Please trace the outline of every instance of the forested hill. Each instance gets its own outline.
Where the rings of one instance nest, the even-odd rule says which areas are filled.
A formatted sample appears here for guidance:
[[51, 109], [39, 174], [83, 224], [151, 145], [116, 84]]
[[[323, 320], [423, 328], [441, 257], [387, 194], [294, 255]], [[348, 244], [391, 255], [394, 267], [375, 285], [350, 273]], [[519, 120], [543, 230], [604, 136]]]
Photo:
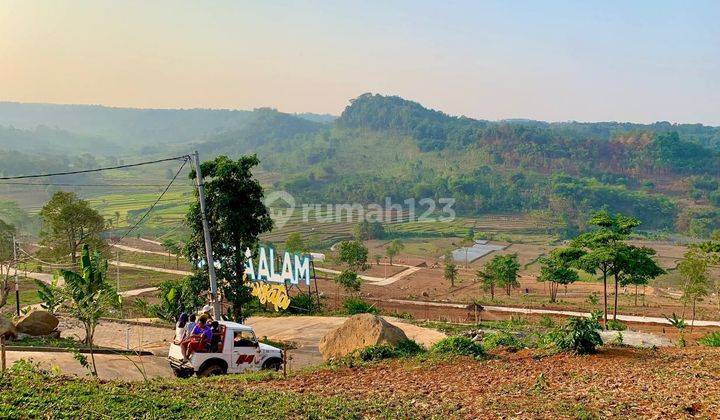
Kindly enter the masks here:
[[[150, 110], [79, 106], [0, 103], [0, 147], [0, 174], [24, 174], [57, 166], [80, 167], [92, 161], [92, 156], [78, 156], [94, 144], [91, 154], [113, 160], [186, 153], [198, 148], [205, 159], [220, 154], [237, 155], [257, 152], [263, 169], [277, 181], [272, 187], [292, 191], [301, 202], [326, 203], [382, 203], [387, 196], [396, 200], [453, 197], [459, 214], [544, 211], [563, 220], [569, 229], [577, 229], [588, 212], [604, 206], [641, 217], [645, 227], [678, 230], [702, 237], [720, 227], [720, 128], [700, 125], [659, 123], [647, 124], [607, 122], [589, 123], [570, 122], [554, 123], [526, 120], [490, 121], [451, 116], [396, 96], [365, 94], [353, 100], [338, 118], [326, 115], [284, 113], [265, 108], [248, 111], [210, 110]], [[50, 152], [68, 155], [61, 159], [46, 155]], [[123, 145], [117, 155], [113, 146]]]
[[720, 204], [718, 187], [720, 128], [700, 125], [657, 123], [649, 125], [611, 122], [589, 123], [551, 123], [524, 120], [490, 121], [451, 116], [398, 97], [364, 94], [354, 100], [332, 124], [312, 126], [291, 115], [269, 111], [252, 130], [230, 132], [219, 135], [202, 145], [205, 154], [258, 153], [264, 170], [279, 174], [277, 188], [287, 189], [306, 202], [383, 202], [385, 197], [401, 200], [411, 197], [454, 197], [460, 214], [547, 210], [563, 219], [569, 227], [577, 226], [589, 211], [605, 206], [641, 217], [647, 228], [679, 229], [705, 235], [720, 224], [714, 205]]

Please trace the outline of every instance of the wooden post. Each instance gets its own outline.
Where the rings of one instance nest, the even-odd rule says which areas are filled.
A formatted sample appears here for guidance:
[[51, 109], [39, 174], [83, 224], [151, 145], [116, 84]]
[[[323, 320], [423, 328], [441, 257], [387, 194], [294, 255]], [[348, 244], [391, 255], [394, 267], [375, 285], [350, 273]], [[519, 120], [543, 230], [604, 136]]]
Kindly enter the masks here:
[[288, 361], [287, 354], [287, 343], [285, 342], [283, 342], [283, 374], [284, 378], [287, 378], [287, 359]]
[[5, 339], [4, 335], [0, 337], [0, 353], [1, 365], [2, 373], [4, 376], [4, 373], [6, 369], [6, 356]]

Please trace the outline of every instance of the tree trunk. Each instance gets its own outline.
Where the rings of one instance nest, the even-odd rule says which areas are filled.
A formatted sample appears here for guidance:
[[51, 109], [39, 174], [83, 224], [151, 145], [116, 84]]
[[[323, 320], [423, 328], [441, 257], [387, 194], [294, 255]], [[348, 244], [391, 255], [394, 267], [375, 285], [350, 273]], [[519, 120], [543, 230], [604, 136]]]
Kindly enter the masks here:
[[617, 274], [615, 274], [614, 277], [614, 288], [615, 294], [614, 299], [613, 320], [615, 321], [617, 320], [617, 316], [618, 296], [618, 291], [619, 291], [618, 287], [619, 283]]
[[490, 288], [491, 294], [491, 300], [495, 301], [494, 300], [494, 296], [495, 292], [494, 284], [491, 284]]
[[605, 327], [607, 330], [608, 314], [607, 293], [607, 272], [603, 270], [603, 288], [604, 292], [603, 296], [604, 312], [604, 317]]
[[693, 299], [692, 314], [692, 318], [690, 332], [692, 333], [693, 331], [695, 318], [696, 316], [696, 303], [697, 299]]
[[636, 283], [635, 288], [635, 302], [634, 304], [637, 308], [638, 302], [638, 286]]

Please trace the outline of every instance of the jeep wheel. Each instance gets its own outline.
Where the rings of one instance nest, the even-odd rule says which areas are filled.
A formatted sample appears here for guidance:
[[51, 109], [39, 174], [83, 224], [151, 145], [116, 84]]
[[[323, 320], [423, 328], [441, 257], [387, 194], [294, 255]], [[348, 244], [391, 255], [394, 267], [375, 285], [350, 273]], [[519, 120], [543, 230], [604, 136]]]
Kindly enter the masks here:
[[188, 369], [177, 369], [173, 368], [173, 372], [176, 377], [181, 378], [188, 378], [192, 376], [193, 372], [192, 370]]
[[273, 370], [278, 371], [282, 369], [283, 365], [283, 363], [281, 359], [274, 358], [268, 360], [264, 362], [262, 368], [268, 370]]
[[197, 373], [197, 377], [205, 377], [217, 375], [222, 375], [226, 373], [226, 371], [223, 367], [218, 364], [211, 364], [204, 367], [199, 371]]

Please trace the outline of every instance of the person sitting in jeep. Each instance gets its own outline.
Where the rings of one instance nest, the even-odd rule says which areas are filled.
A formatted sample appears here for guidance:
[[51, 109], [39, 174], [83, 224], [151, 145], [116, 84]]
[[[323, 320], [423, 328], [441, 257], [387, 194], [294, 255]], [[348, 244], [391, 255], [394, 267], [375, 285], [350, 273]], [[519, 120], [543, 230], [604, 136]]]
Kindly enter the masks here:
[[197, 320], [197, 324], [191, 335], [181, 343], [181, 350], [184, 362], [188, 361], [191, 355], [195, 352], [202, 352], [207, 351], [212, 339], [213, 334], [211, 329], [207, 322], [207, 317], [201, 315]]

